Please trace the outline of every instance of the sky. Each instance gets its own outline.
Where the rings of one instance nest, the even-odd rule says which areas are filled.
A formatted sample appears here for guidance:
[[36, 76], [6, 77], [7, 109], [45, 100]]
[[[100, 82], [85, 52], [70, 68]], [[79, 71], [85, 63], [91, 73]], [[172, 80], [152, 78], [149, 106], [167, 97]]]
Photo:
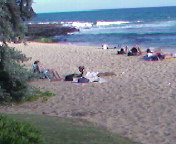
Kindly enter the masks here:
[[123, 8], [129, 8], [146, 7], [150, 7], [169, 6], [176, 6], [176, 0], [33, 0], [33, 8], [36, 13], [40, 13], [57, 12], [78, 11], [90, 10], [99, 9], [106, 9]]

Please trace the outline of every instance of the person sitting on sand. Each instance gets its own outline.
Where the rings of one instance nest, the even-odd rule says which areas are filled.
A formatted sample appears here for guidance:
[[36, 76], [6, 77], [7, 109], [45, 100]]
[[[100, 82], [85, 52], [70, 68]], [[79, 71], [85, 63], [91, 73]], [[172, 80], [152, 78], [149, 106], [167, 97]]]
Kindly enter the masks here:
[[132, 49], [128, 52], [128, 56], [134, 56], [141, 55], [142, 51], [141, 53], [141, 48], [139, 47], [135, 47], [131, 48]]
[[148, 53], [152, 53], [152, 52], [149, 47], [146, 51]]
[[125, 53], [127, 53], [131, 50], [129, 50], [128, 46], [125, 46]]
[[46, 78], [50, 79], [50, 77], [54, 77], [56, 81], [57, 80], [61, 80], [61, 78], [58, 73], [58, 72], [52, 69], [47, 69], [41, 65], [43, 64], [39, 63], [41, 62], [37, 60], [38, 61], [35, 61], [33, 65], [34, 71], [34, 73], [39, 73], [43, 74], [43, 77], [41, 78]]
[[165, 59], [166, 55], [164, 54], [163, 54], [162, 50], [156, 50], [155, 52], [151, 52], [148, 48], [147, 51], [147, 55], [145, 56], [144, 57], [145, 60], [150, 60], [154, 61], [161, 60]]
[[134, 54], [138, 52], [137, 48], [136, 47], [132, 47], [134, 48], [131, 48], [131, 52]]
[[162, 50], [163, 49], [157, 49], [154, 53], [153, 57], [152, 55], [152, 60], [161, 60], [165, 59], [165, 55]]
[[155, 54], [148, 48], [146, 51], [146, 55], [144, 57], [143, 56], [144, 60], [151, 60], [153, 55]]
[[73, 81], [75, 77], [75, 79], [78, 78], [84, 77], [83, 76], [84, 70], [84, 66], [79, 66], [78, 68], [80, 73], [76, 73], [70, 74], [65, 76], [65, 81]]
[[126, 54], [123, 48], [121, 48], [121, 49], [117, 51], [117, 54]]
[[85, 67], [83, 66], [80, 67], [82, 68], [78, 70], [82, 73], [82, 77], [87, 78], [85, 79], [89, 79], [89, 82], [98, 82], [103, 81], [99, 78], [101, 77], [110, 76], [115, 76], [117, 75], [113, 72], [85, 72]]

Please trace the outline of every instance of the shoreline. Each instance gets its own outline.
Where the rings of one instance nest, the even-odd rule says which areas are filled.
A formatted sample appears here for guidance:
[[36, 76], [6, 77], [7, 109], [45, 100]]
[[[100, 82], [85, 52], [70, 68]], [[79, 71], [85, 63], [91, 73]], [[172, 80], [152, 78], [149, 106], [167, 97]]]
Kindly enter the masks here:
[[[47, 80], [41, 80], [30, 82], [31, 85], [41, 89], [46, 89], [55, 93], [56, 95], [44, 103], [42, 102], [34, 102], [11, 106], [7, 108], [1, 108], [0, 112], [17, 113], [26, 113], [43, 114], [64, 117], [78, 117], [107, 127], [110, 131], [115, 132], [121, 135], [140, 142], [144, 144], [163, 144], [174, 143], [176, 139], [175, 138], [176, 129], [175, 122], [176, 114], [175, 106], [176, 100], [175, 96], [176, 90], [176, 83], [175, 79], [176, 75], [175, 71], [176, 59], [172, 60], [151, 62], [146, 62], [139, 56], [130, 57], [122, 55], [114, 55], [118, 49], [112, 49], [104, 50], [97, 47], [59, 44], [55, 43], [48, 44], [44, 43], [31, 42], [26, 46], [19, 44], [8, 44], [22, 51], [27, 57], [31, 57], [33, 58], [25, 63], [26, 68], [32, 69], [32, 63], [38, 59], [47, 67], [57, 70], [59, 74], [63, 77], [64, 74], [78, 72], [77, 66], [84, 65], [87, 71], [112, 72], [116, 73], [116, 76], [104, 78], [108, 81], [105, 83], [91, 83], [78, 85], [70, 82], [61, 81], [57, 82], [50, 82]], [[77, 116], [76, 113], [87, 113], [83, 116]]]
[[[98, 47], [100, 49], [102, 49], [102, 45], [106, 43], [99, 44], [95, 44], [90, 42], [61, 42], [63, 41], [59, 42], [61, 41], [55, 42], [41, 42], [33, 41], [29, 41], [27, 42], [38, 43], [50, 44], [54, 44], [69, 45], [80, 46], [80, 47], [84, 46], [82, 47], [93, 47], [97, 48]], [[174, 49], [169, 47], [161, 48], [163, 47], [141, 47], [141, 46], [137, 44], [141, 49], [144, 53], [148, 48], [149, 48], [153, 51], [158, 50], [156, 49], [160, 49], [165, 53], [176, 53], [176, 49]], [[108, 46], [110, 46], [110, 49], [118, 50], [122, 47], [118, 47], [118, 44], [117, 46], [115, 45], [110, 45], [108, 43]], [[128, 45], [119, 45], [123, 47], [121, 48], [125, 48], [125, 46], [129, 46], [127, 47], [132, 48], [132, 47], [136, 46], [131, 44], [131, 45], [126, 44]], [[116, 46], [116, 48], [113, 47]]]

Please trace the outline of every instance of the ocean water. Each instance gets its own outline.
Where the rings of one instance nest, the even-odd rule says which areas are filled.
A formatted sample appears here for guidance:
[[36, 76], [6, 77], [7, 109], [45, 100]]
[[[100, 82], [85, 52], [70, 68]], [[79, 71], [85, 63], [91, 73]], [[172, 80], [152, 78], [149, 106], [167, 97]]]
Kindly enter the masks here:
[[67, 42], [76, 44], [87, 45], [95, 45], [100, 46], [105, 43], [112, 47], [121, 45], [122, 46], [126, 46], [139, 45], [146, 48], [160, 48], [170, 50], [176, 50], [176, 6], [174, 7], [164, 7], [142, 8], [116, 9], [104, 10], [83, 11], [79, 12], [71, 12], [49, 13], [45, 13], [39, 14], [35, 19], [34, 17], [33, 22], [38, 23], [54, 23], [59, 22], [66, 26], [70, 26], [78, 28], [81, 32], [77, 32], [66, 35], [58, 36], [53, 37], [61, 42]]

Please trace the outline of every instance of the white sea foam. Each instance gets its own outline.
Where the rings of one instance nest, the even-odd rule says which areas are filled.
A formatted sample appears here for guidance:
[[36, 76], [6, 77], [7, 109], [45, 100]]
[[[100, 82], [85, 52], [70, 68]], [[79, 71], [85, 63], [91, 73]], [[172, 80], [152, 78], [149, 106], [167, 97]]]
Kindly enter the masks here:
[[86, 22], [75, 21], [71, 22], [62, 22], [62, 25], [65, 26], [69, 26], [77, 28], [89, 28], [94, 27], [107, 26], [118, 25], [130, 23], [129, 21], [98, 21], [94, 23], [92, 22]]
[[139, 20], [135, 20], [137, 21], [104, 21], [90, 22], [74, 21], [69, 21], [65, 22], [63, 21], [59, 22], [59, 21], [42, 22], [32, 23], [31, 22], [28, 24], [62, 24], [64, 26], [74, 27], [79, 29], [96, 28], [104, 28], [115, 27], [123, 29], [124, 28], [142, 28], [151, 27], [149, 28], [156, 27], [161, 27], [176, 26], [176, 21], [172, 20], [173, 21], [159, 21], [147, 22], [149, 23]]
[[93, 26], [93, 23], [88, 22], [84, 22], [74, 21], [72, 22], [62, 22], [63, 27], [64, 26], [68, 26], [78, 28], [89, 28]]
[[98, 21], [94, 24], [97, 26], [102, 26], [115, 25], [126, 24], [131, 22], [127, 21]]
[[[74, 27], [80, 30], [79, 32], [70, 33], [73, 34], [150, 34], [167, 33], [169, 28], [170, 30], [171, 28], [176, 26], [176, 20], [165, 21], [161, 21], [145, 22], [141, 20], [138, 20], [134, 21], [103, 21], [91, 22], [73, 21], [69, 21], [65, 22], [65, 21], [60, 22], [56, 21], [44, 22], [39, 22], [36, 24], [61, 24], [61, 25], [70, 27]], [[172, 33], [172, 31], [169, 32]]]

